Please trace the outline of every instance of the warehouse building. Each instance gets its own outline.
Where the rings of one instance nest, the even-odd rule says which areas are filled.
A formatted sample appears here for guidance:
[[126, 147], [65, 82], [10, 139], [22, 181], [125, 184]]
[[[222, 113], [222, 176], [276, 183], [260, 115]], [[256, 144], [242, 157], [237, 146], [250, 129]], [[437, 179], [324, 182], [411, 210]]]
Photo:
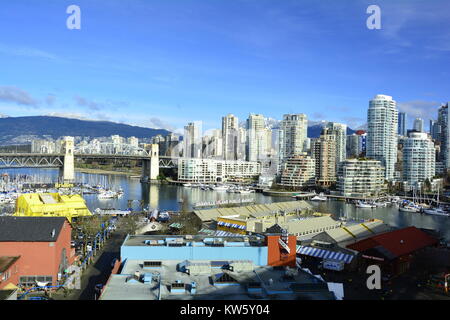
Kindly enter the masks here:
[[277, 202], [265, 204], [258, 204], [238, 207], [226, 208], [215, 208], [211, 209], [195, 210], [194, 213], [200, 218], [202, 222], [206, 222], [217, 221], [219, 217], [228, 216], [239, 216], [244, 219], [247, 218], [261, 218], [273, 216], [277, 213], [284, 212], [287, 216], [299, 214], [301, 213], [312, 212], [313, 207], [304, 201], [287, 201], [285, 202]]
[[347, 246], [347, 248], [359, 252], [358, 258], [358, 262], [360, 270], [366, 270], [367, 266], [375, 264], [380, 266], [382, 274], [389, 278], [395, 276], [399, 275], [407, 271], [413, 261], [415, 253], [427, 247], [438, 244], [438, 240], [419, 229], [415, 227], [408, 227], [401, 229], [384, 233], [357, 242]]
[[384, 233], [392, 230], [392, 228], [381, 220], [375, 219], [366, 222], [350, 225], [344, 225], [339, 228], [337, 228], [319, 233], [311, 238], [312, 241], [319, 241], [327, 243], [334, 244], [344, 247], [348, 245], [377, 234]]
[[70, 223], [74, 218], [86, 216], [91, 216], [92, 214], [87, 207], [84, 199], [79, 195], [61, 195], [58, 193], [26, 193], [19, 196], [16, 202], [16, 207], [14, 216], [31, 217], [65, 217]]

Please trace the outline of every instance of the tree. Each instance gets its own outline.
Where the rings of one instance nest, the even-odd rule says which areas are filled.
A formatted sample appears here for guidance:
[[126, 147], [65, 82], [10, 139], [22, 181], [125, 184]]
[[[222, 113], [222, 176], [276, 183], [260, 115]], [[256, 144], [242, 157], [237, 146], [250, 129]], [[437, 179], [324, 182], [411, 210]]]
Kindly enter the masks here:
[[137, 216], [129, 215], [127, 215], [121, 219], [121, 225], [124, 231], [128, 234], [130, 234], [134, 235], [136, 231], [138, 226], [137, 223]]
[[428, 178], [424, 181], [423, 188], [424, 188], [424, 192], [430, 192], [432, 188], [432, 186], [431, 182]]

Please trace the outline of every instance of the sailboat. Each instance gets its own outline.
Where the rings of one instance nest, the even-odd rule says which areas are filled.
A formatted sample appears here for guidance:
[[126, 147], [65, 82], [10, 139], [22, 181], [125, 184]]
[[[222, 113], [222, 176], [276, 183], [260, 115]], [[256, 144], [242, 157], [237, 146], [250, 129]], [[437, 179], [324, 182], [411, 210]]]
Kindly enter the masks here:
[[425, 213], [429, 215], [433, 215], [444, 216], [450, 217], [450, 214], [443, 209], [443, 208], [439, 206], [439, 188], [438, 188], [436, 204], [437, 202], [438, 206], [434, 208], [429, 208], [424, 210], [424, 214]]

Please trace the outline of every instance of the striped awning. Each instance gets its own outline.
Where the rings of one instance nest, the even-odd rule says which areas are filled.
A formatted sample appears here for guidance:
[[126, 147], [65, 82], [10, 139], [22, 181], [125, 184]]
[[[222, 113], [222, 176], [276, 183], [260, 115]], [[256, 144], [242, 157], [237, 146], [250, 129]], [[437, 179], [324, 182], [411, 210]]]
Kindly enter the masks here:
[[216, 232], [215, 230], [214, 236], [241, 236], [238, 234], [232, 233], [227, 231], [217, 230]]
[[219, 220], [217, 224], [220, 226], [229, 227], [233, 228], [240, 229], [244, 230], [246, 228], [245, 225], [234, 224], [226, 222], [220, 221]]
[[351, 262], [354, 256], [353, 255], [340, 252], [331, 251], [319, 248], [317, 248], [306, 246], [297, 246], [297, 253], [300, 254], [314, 257], [324, 259], [329, 259], [334, 260], [343, 261], [347, 264]]

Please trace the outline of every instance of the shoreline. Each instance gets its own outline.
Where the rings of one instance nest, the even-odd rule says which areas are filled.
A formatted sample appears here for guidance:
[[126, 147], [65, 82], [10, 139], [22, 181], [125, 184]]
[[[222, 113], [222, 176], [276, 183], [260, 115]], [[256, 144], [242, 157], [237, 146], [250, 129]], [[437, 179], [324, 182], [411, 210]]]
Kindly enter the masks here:
[[118, 175], [135, 176], [140, 176], [139, 174], [132, 172], [124, 172], [107, 170], [101, 169], [81, 168], [75, 168], [75, 171], [78, 172], [84, 173], [99, 174], [111, 174]]

